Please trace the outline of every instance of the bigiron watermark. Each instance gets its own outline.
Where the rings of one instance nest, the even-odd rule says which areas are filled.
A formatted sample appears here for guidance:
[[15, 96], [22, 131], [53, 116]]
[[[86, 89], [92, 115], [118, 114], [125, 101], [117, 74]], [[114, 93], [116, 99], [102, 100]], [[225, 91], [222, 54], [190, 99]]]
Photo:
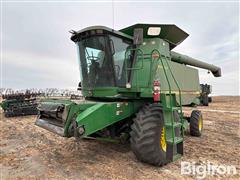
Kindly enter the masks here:
[[203, 179], [208, 176], [212, 176], [216, 175], [223, 176], [231, 176], [237, 174], [236, 166], [232, 165], [222, 165], [224, 164], [218, 165], [213, 165], [211, 162], [207, 161], [200, 164], [193, 162], [182, 161], [181, 164], [181, 174], [184, 175], [189, 175], [194, 176], [199, 179]]

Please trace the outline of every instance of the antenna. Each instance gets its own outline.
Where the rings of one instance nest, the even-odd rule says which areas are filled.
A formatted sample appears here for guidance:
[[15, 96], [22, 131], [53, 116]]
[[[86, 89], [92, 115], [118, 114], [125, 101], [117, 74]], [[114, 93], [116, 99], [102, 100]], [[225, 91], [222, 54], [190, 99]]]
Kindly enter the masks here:
[[114, 0], [112, 0], [112, 27], [114, 30]]

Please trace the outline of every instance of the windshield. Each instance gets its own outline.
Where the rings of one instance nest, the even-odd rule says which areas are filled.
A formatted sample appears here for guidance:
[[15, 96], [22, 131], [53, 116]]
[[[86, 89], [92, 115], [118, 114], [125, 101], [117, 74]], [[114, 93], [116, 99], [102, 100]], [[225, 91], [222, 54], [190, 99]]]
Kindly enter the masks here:
[[83, 87], [104, 87], [121, 86], [125, 86], [126, 81], [125, 76], [126, 74], [124, 68], [124, 64], [125, 54], [126, 50], [130, 47], [130, 43], [125, 42], [120, 38], [110, 35], [100, 35], [96, 36], [92, 36], [88, 38], [82, 40], [77, 43], [79, 51], [79, 54], [81, 79]]

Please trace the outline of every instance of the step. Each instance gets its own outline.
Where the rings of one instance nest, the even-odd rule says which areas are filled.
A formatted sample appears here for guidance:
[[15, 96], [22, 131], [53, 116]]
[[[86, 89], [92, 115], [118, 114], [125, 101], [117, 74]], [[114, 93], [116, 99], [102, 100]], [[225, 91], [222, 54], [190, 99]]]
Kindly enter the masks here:
[[167, 152], [166, 156], [169, 162], [175, 161], [176, 160], [180, 158], [181, 158], [181, 157], [183, 154], [183, 142], [179, 143], [175, 145], [168, 142], [167, 145], [168, 145], [167, 148]]
[[[175, 137], [174, 140], [174, 144], [179, 144], [177, 143], [183, 142], [183, 138], [181, 137]], [[167, 140], [167, 142], [173, 144], [173, 138], [171, 138]]]
[[[183, 126], [181, 125], [183, 124], [179, 122], [175, 122], [174, 124], [173, 122], [173, 127], [175, 128]], [[168, 127], [172, 127], [172, 124], [170, 123], [165, 123], [165, 126]]]
[[173, 155], [173, 161], [180, 159], [182, 156], [181, 154], [177, 153], [178, 154]]
[[177, 110], [177, 111], [182, 109], [179, 107], [175, 107], [175, 106], [171, 108], [169, 107], [165, 107], [166, 110]]
[[166, 96], [175, 95], [177, 94], [175, 93], [170, 93], [172, 94], [168, 93], [165, 93]]

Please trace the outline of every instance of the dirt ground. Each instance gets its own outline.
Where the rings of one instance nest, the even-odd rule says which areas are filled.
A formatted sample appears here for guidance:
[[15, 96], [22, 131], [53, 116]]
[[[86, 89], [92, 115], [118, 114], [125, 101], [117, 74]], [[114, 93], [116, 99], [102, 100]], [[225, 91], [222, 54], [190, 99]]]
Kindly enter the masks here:
[[[237, 174], [233, 175], [216, 175], [214, 176], [208, 175], [207, 179], [215, 178], [219, 179], [223, 178], [240, 179], [240, 110], [240, 97], [214, 97], [213, 102], [207, 107], [200, 106], [204, 117], [204, 131], [201, 138], [193, 137], [186, 135], [184, 146], [184, 155], [181, 159], [162, 167], [155, 167], [138, 162], [131, 150], [129, 145], [120, 145], [92, 140], [83, 140], [77, 143], [74, 138], [63, 138], [34, 125], [37, 116], [20, 117], [14, 118], [5, 118], [1, 110], [0, 130], [1, 134], [0, 152], [0, 161], [1, 179], [192, 179], [197, 177], [193, 175], [181, 175], [181, 162], [186, 161], [206, 165], [208, 161], [215, 165], [234, 165], [237, 169]], [[189, 111], [191, 107], [184, 110]]]

